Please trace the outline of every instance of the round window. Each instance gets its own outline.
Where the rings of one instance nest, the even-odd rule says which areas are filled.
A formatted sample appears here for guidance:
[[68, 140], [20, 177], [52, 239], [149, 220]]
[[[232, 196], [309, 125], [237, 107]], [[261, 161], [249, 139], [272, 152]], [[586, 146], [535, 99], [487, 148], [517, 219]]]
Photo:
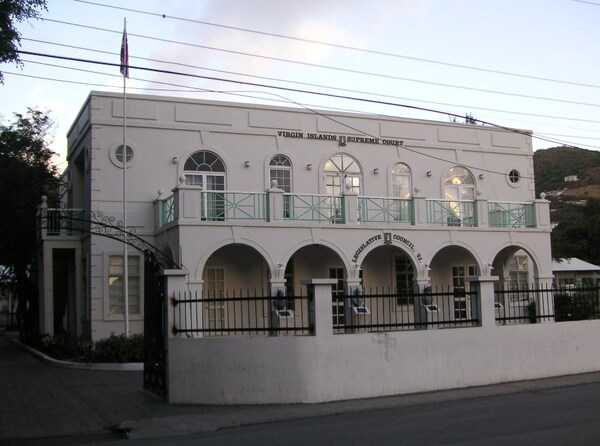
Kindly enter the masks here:
[[[123, 162], [124, 154], [123, 145], [119, 145], [115, 150], [115, 157], [118, 162], [122, 164]], [[129, 164], [132, 160], [134, 155], [133, 150], [130, 145], [126, 146], [126, 163], [128, 163]]]
[[513, 184], [517, 184], [520, 180], [520, 174], [518, 170], [514, 169], [512, 169], [508, 174], [508, 178], [510, 183]]

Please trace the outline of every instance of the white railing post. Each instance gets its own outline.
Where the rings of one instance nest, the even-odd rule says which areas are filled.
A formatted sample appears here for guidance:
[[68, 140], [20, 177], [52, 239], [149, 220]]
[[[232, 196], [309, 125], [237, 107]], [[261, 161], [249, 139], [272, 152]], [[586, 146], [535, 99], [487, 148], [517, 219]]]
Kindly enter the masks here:
[[489, 207], [487, 199], [477, 199], [474, 204], [475, 206], [475, 215], [476, 219], [477, 227], [489, 227]]
[[162, 195], [160, 191], [157, 197], [154, 201], [153, 203], [154, 207], [154, 225], [155, 231], [159, 229], [162, 225]]
[[535, 218], [535, 227], [542, 229], [550, 229], [551, 225], [550, 220], [550, 202], [543, 198], [534, 200]]
[[336, 279], [312, 279], [303, 283], [307, 285], [309, 292], [309, 296], [312, 296], [313, 301], [312, 306], [314, 310], [311, 315], [314, 325], [315, 336], [333, 336], [332, 305], [332, 286], [336, 283]]
[[415, 196], [413, 199], [413, 225], [425, 225], [429, 223], [427, 217], [427, 200], [423, 197], [419, 197]]
[[[471, 285], [471, 289], [475, 289], [478, 293], [479, 301], [480, 320], [482, 328], [489, 328], [495, 326], [495, 297], [494, 284], [500, 278], [497, 276], [480, 276], [474, 278], [470, 281]], [[471, 310], [473, 312], [473, 301]]]
[[40, 204], [38, 209], [39, 215], [39, 221], [41, 232], [41, 238], [44, 239], [47, 237], [48, 219], [48, 212], [47, 195], [42, 195]]
[[284, 217], [284, 201], [283, 196], [284, 192], [282, 189], [278, 188], [277, 181], [273, 180], [269, 189], [267, 189], [267, 203], [266, 203], [268, 214], [268, 221], [281, 221]]
[[346, 224], [355, 224], [359, 222], [359, 205], [358, 196], [356, 192], [350, 189], [348, 189], [341, 198], [344, 202], [344, 206], [345, 212], [344, 219]]

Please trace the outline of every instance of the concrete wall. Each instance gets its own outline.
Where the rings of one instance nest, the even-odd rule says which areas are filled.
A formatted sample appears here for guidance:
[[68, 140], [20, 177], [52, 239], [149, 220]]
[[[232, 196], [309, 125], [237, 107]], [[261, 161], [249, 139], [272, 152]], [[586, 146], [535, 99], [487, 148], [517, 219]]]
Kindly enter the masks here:
[[233, 337], [189, 339], [169, 339], [169, 365], [170, 401], [175, 403], [229, 404], [317, 402], [388, 395], [471, 386], [600, 370], [600, 344], [596, 341], [600, 321], [573, 322], [482, 328], [471, 328], [377, 334], [335, 335], [320, 337]]

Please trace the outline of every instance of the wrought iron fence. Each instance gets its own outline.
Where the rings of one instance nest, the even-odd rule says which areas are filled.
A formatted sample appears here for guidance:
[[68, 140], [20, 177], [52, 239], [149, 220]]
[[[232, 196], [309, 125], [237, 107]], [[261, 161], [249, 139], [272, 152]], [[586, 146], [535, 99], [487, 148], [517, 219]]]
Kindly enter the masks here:
[[477, 226], [477, 218], [475, 205], [475, 201], [444, 200], [428, 199], [426, 208], [427, 212], [427, 222], [431, 224], [447, 226], [457, 226], [472, 227]]
[[495, 307], [497, 323], [503, 325], [531, 323], [550, 321], [560, 322], [593, 319], [600, 319], [600, 287], [587, 286], [571, 287], [563, 287], [536, 285], [518, 285], [510, 283], [500, 284], [495, 291]]
[[379, 197], [358, 197], [359, 217], [361, 222], [395, 223], [408, 224], [413, 224], [413, 200]]
[[344, 295], [344, 320], [334, 324], [334, 332], [339, 334], [346, 333], [395, 331], [427, 329], [470, 327], [480, 325], [480, 298], [478, 292], [461, 288], [444, 287], [421, 293], [412, 292], [400, 293], [390, 290], [376, 289], [360, 294]]
[[175, 218], [175, 203], [174, 196], [172, 195], [160, 201], [159, 206], [160, 206], [159, 211], [159, 226], [174, 222]]
[[241, 290], [234, 292], [228, 292], [224, 291], [203, 293], [200, 297], [196, 292], [183, 291], [169, 299], [172, 306], [172, 331], [174, 335], [201, 336], [262, 335], [310, 335], [314, 333], [314, 318], [310, 315], [314, 314], [313, 300], [310, 296], [297, 293], [292, 296], [273, 296], [269, 293], [256, 290]]
[[81, 209], [70, 209], [48, 208], [46, 211], [46, 218], [42, 218], [42, 225], [45, 225], [47, 235], [51, 236], [66, 235], [70, 236], [81, 232], [81, 230], [84, 224], [85, 211]]
[[218, 191], [203, 191], [201, 195], [201, 219], [209, 221], [246, 220], [266, 220], [268, 214], [267, 207], [266, 194], [261, 192], [240, 192]]
[[489, 226], [493, 227], [514, 228], [527, 228], [536, 226], [535, 217], [535, 209], [532, 203], [491, 202], [490, 202], [488, 204]]
[[286, 211], [284, 214], [284, 218], [289, 220], [308, 221], [336, 223], [343, 224], [345, 221], [345, 204], [343, 196], [286, 193], [284, 196]]

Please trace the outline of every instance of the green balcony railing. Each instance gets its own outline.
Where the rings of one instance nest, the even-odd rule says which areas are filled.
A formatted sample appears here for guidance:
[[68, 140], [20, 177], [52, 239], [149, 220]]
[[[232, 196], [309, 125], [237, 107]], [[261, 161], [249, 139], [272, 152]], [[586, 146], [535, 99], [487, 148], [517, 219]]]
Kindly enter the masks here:
[[427, 220], [428, 224], [447, 226], [466, 227], [473, 227], [477, 226], [477, 219], [475, 201], [463, 201], [428, 199], [427, 201]]
[[535, 209], [533, 203], [503, 202], [488, 202], [488, 218], [490, 227], [511, 228], [529, 228], [536, 227]]
[[159, 202], [159, 218], [160, 220], [159, 225], [162, 226], [174, 222], [175, 218], [175, 203], [174, 196], [172, 195]]
[[345, 223], [345, 204], [343, 196], [316, 195], [308, 194], [300, 194], [286, 193], [284, 196], [284, 207], [285, 205], [284, 219], [288, 220], [320, 222], [327, 222], [337, 224], [341, 224]]
[[209, 221], [246, 220], [266, 220], [268, 215], [266, 194], [261, 192], [202, 191], [201, 196], [201, 219]]
[[413, 201], [409, 199], [402, 199], [379, 197], [364, 197], [358, 197], [359, 215], [360, 221], [365, 223], [369, 222], [386, 223], [413, 224], [413, 218], [414, 212]]

